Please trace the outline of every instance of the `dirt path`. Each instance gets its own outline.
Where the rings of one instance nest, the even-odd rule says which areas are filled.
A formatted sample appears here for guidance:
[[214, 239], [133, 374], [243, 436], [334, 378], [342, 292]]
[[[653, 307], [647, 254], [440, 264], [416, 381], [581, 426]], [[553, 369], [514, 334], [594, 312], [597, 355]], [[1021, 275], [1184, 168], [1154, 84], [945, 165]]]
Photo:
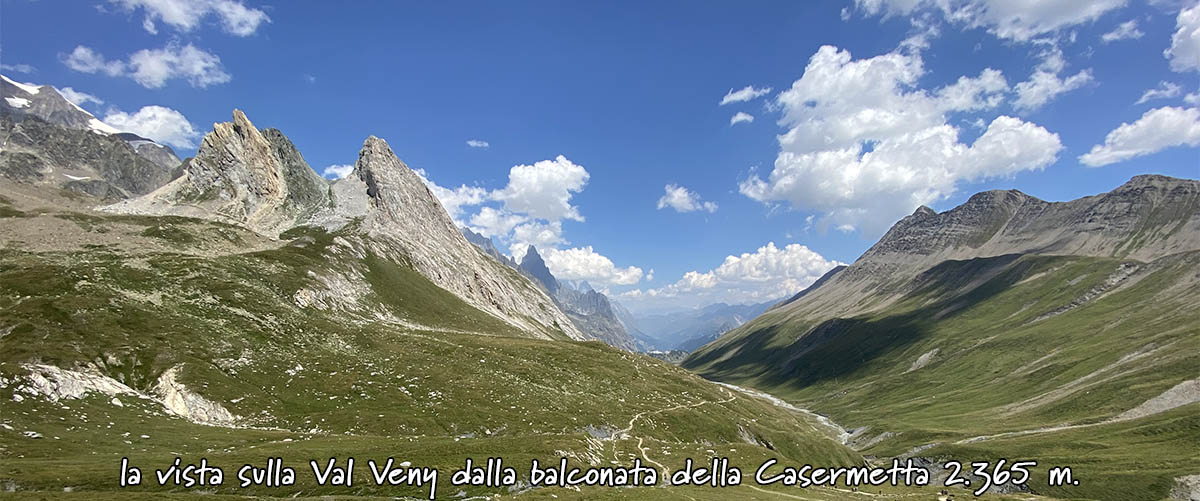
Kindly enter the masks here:
[[655, 410], [643, 411], [635, 414], [629, 421], [626, 427], [611, 434], [611, 439], [613, 443], [613, 448], [612, 452], [614, 460], [620, 461], [617, 455], [616, 441], [626, 438], [637, 438], [637, 448], [642, 458], [648, 463], [656, 465], [662, 471], [663, 479], [669, 474], [669, 470], [662, 464], [654, 460], [648, 456], [643, 437], [632, 437], [630, 433], [637, 421], [647, 416], [688, 408], [693, 408], [709, 404], [724, 404], [732, 401], [737, 397], [726, 390], [728, 398], [718, 401], [703, 400]]

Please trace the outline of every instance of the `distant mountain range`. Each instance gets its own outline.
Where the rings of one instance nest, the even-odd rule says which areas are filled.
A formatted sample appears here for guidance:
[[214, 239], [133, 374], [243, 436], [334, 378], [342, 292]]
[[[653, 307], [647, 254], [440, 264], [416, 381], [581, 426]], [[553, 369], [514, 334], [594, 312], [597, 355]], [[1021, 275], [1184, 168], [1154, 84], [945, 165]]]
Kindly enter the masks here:
[[102, 122], [86, 111], [67, 100], [53, 86], [24, 84], [0, 75], [0, 142], [4, 147], [0, 154], [0, 176], [16, 182], [54, 187], [113, 201], [144, 194], [181, 175], [181, 161], [169, 147], [130, 133], [122, 132]]
[[633, 320], [645, 340], [657, 350], [665, 350], [690, 352], [716, 339], [727, 332], [758, 316], [776, 303], [772, 301], [757, 304], [733, 305], [718, 303], [706, 306], [698, 309], [661, 314], [634, 316]]

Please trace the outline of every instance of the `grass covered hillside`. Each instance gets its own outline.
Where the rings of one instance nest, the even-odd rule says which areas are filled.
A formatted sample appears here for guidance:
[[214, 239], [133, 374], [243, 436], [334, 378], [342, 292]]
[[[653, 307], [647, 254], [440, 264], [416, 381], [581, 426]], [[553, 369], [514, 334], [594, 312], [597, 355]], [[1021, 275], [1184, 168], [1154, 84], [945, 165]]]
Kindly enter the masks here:
[[[364, 461], [390, 457], [443, 470], [439, 498], [456, 494], [447, 477], [468, 458], [501, 457], [524, 475], [532, 458], [553, 462], [563, 456], [579, 466], [632, 465], [634, 458], [653, 468], [681, 466], [686, 456], [702, 460], [721, 455], [749, 469], [768, 457], [830, 465], [859, 465], [864, 459], [829, 436], [809, 417], [716, 385], [668, 364], [592, 342], [522, 339], [510, 324], [469, 306], [401, 263], [373, 255], [356, 235], [301, 228], [273, 241], [234, 226], [188, 218], [104, 215], [14, 205], [5, 201], [0, 222], [4, 237], [0, 265], [0, 483], [8, 491], [36, 498], [50, 494], [88, 498], [158, 492], [311, 497], [329, 495], [426, 496], [421, 488], [375, 487]], [[226, 468], [226, 486], [189, 489], [152, 486], [149, 476], [179, 455], [187, 463], [203, 459]], [[268, 457], [281, 457], [300, 473], [297, 486], [237, 488], [232, 472], [243, 463], [263, 465]], [[314, 485], [307, 459], [359, 457], [358, 480], [352, 488]], [[147, 483], [121, 490], [116, 483], [122, 456], [146, 470]], [[716, 498], [729, 492], [687, 487], [676, 498]], [[467, 487], [464, 494], [509, 493], [507, 488]], [[596, 488], [593, 494], [623, 497], [619, 492]], [[542, 488], [524, 495], [549, 498]], [[766, 495], [744, 487], [745, 496]]]
[[[708, 378], [756, 388], [825, 415], [852, 433], [849, 445], [870, 457], [915, 456], [966, 461], [1036, 459], [1042, 466], [1069, 465], [1081, 480], [1079, 486], [1049, 487], [1036, 473], [1029, 485], [1036, 494], [1097, 499], [1163, 499], [1200, 469], [1200, 276], [1200, 250], [1186, 250], [1144, 260], [1116, 257], [1019, 253], [943, 261], [905, 281], [879, 285], [880, 293], [865, 296], [849, 314], [815, 314], [804, 305], [837, 300], [823, 285], [807, 293], [797, 304], [777, 307], [693, 354], [682, 365]], [[1133, 228], [1150, 245], [1171, 232]], [[1167, 227], [1183, 227], [1177, 218], [1165, 223]]]

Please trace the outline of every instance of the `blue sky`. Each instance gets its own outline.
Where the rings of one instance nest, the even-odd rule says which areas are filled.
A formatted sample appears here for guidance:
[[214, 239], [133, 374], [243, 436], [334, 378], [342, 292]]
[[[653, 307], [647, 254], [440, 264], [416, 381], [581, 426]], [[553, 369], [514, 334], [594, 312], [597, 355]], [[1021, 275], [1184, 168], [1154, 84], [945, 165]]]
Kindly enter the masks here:
[[[1200, 10], [1193, 1], [1091, 0], [1051, 2], [983, 0], [865, 0], [841, 2], [260, 2], [252, 0], [129, 0], [65, 2], [1, 0], [0, 65], [16, 81], [55, 85], [109, 124], [173, 144], [182, 156], [193, 154], [202, 134], [240, 107], [258, 127], [277, 127], [290, 137], [316, 171], [352, 163], [367, 135], [383, 137], [409, 166], [422, 171], [459, 222], [494, 236], [502, 249], [520, 255], [526, 243], [536, 243], [559, 278], [587, 279], [637, 310], [690, 307], [717, 301], [759, 302], [796, 292], [837, 262], [851, 262], [892, 224], [922, 203], [945, 211], [980, 190], [1013, 188], [1052, 201], [1105, 192], [1142, 172], [1200, 178]], [[732, 124], [739, 112], [754, 118]]]

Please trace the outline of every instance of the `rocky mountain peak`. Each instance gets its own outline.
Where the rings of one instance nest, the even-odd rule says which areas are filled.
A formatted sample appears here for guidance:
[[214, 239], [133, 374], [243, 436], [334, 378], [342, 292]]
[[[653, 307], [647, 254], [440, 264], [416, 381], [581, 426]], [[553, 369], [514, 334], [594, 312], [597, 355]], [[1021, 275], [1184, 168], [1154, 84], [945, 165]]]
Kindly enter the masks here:
[[195, 156], [183, 166], [183, 176], [145, 196], [107, 207], [112, 212], [179, 215], [212, 219], [243, 225], [262, 234], [273, 236], [304, 221], [330, 205], [327, 182], [311, 169], [290, 141], [278, 131], [260, 132], [241, 110], [233, 110], [233, 121], [214, 124], [213, 131], [205, 135]]
[[195, 158], [186, 163], [183, 176], [146, 196], [104, 208], [113, 212], [180, 215], [218, 220], [243, 226], [272, 238], [296, 226], [320, 226], [330, 230], [346, 230], [342, 238], [355, 241], [371, 254], [409, 267], [476, 308], [507, 322], [536, 337], [586, 339], [545, 293], [469, 243], [421, 178], [399, 159], [385, 141], [373, 135], [365, 140], [351, 174], [331, 184], [315, 174], [288, 138], [275, 129], [258, 130], [241, 110], [234, 110], [233, 121], [214, 125], [214, 130], [205, 136]]
[[530, 245], [520, 264], [520, 268], [536, 279], [553, 295], [559, 289], [560, 285], [547, 266], [545, 262], [538, 252], [535, 246]]

